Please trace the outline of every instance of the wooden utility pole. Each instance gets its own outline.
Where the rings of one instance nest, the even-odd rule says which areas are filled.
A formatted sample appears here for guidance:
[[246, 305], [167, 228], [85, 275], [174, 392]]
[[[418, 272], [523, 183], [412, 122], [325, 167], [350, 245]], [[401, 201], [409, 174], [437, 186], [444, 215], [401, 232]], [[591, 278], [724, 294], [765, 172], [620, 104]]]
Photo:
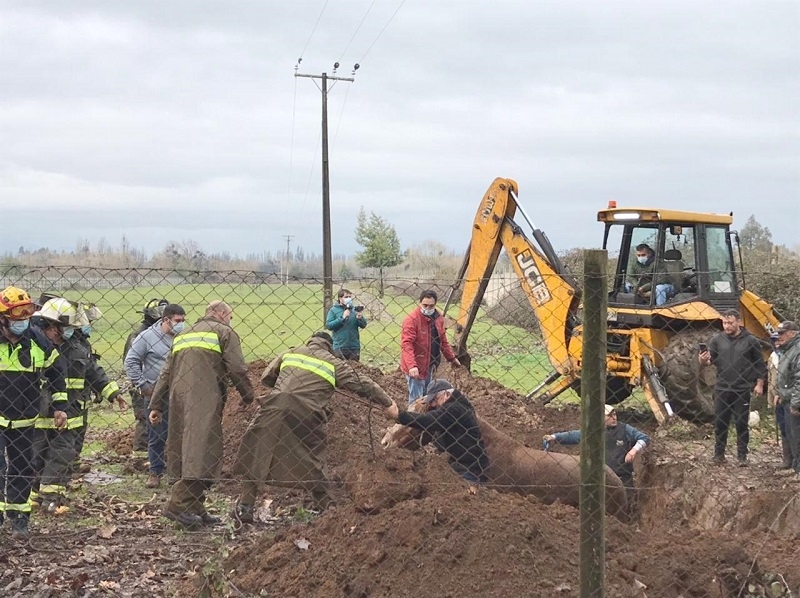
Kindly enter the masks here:
[[293, 235], [288, 235], [282, 235], [286, 240], [286, 249], [285, 260], [286, 262], [284, 284], [288, 284], [289, 280], [289, 267], [291, 258], [290, 255], [290, 243], [293, 238]]
[[581, 424], [580, 473], [581, 481], [579, 494], [580, 510], [580, 598], [602, 598], [604, 594], [605, 541], [604, 536], [605, 498], [605, 413], [607, 306], [607, 252], [603, 250], [587, 250], [584, 255], [584, 273], [583, 346], [581, 376]]
[[[332, 305], [332, 252], [330, 214], [329, 160], [328, 155], [328, 127], [327, 108], [328, 80], [354, 82], [354, 77], [347, 78], [335, 76], [336, 71], [339, 67], [338, 61], [334, 65], [334, 75], [329, 77], [325, 71], [321, 75], [301, 74], [297, 72], [299, 61], [295, 69], [295, 77], [302, 77], [314, 79], [321, 79], [322, 105], [322, 205], [323, 231], [323, 312], [322, 319], [324, 324], [328, 312]], [[356, 64], [353, 70], [353, 75], [360, 65]]]

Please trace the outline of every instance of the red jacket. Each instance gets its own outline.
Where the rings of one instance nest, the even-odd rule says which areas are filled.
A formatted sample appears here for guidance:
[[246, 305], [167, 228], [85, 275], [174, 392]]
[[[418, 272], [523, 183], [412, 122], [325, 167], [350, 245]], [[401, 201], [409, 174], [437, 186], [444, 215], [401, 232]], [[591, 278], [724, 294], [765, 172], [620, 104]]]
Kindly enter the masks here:
[[[423, 315], [418, 306], [403, 320], [401, 336], [401, 353], [400, 370], [407, 374], [411, 368], [417, 367], [422, 378], [427, 376], [431, 360], [431, 344], [430, 323], [431, 319]], [[434, 321], [440, 340], [441, 356], [449, 362], [453, 361], [456, 357], [447, 339], [444, 326], [444, 319], [437, 309]]]

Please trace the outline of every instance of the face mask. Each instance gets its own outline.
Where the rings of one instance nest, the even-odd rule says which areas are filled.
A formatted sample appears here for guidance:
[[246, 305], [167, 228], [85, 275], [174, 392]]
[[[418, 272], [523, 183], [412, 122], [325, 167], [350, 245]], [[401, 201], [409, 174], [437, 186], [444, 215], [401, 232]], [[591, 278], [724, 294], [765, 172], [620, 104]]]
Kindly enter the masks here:
[[433, 308], [420, 308], [423, 315], [428, 317], [432, 316], [435, 312], [435, 307], [431, 307]]
[[62, 330], [61, 335], [64, 340], [68, 340], [73, 336], [74, 330], [73, 328], [66, 328]]
[[351, 297], [349, 297], [344, 299], [344, 305], [348, 307], [350, 307], [351, 306], [353, 302], [353, 298]]
[[648, 258], [643, 256], [638, 256], [637, 259], [638, 263], [639, 263], [642, 265], [646, 265], [648, 260]]
[[85, 325], [81, 327], [81, 331], [83, 335], [87, 337], [90, 336], [92, 330], [92, 326], [90, 325]]
[[19, 321], [9, 321], [8, 328], [11, 333], [17, 336], [21, 336], [28, 329], [29, 325], [29, 320], [23, 320]]
[[185, 322], [181, 321], [182, 322], [177, 322], [172, 325], [172, 330], [175, 335], [179, 334], [180, 333], [184, 330], [185, 326]]

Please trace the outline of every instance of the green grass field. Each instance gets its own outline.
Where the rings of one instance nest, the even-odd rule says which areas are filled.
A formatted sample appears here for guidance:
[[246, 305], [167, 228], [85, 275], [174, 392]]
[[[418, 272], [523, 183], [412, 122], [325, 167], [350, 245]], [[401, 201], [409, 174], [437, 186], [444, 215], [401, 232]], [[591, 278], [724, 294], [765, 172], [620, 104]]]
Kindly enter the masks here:
[[[303, 343], [313, 332], [323, 329], [322, 286], [303, 284], [276, 285], [216, 284], [185, 285], [85, 291], [78, 296], [67, 291], [67, 297], [97, 304], [103, 312], [103, 317], [96, 325], [91, 339], [95, 349], [102, 357], [104, 366], [110, 371], [119, 372], [122, 366], [121, 358], [125, 340], [132, 329], [141, 319], [140, 310], [149, 299], [163, 297], [186, 308], [188, 321], [192, 322], [201, 317], [207, 302], [221, 297], [235, 306], [233, 325], [241, 337], [246, 360], [269, 359], [282, 351]], [[469, 345], [475, 374], [493, 379], [522, 393], [530, 391], [551, 369], [546, 354], [539, 349], [536, 336], [518, 327], [498, 325], [484, 316], [481, 311], [471, 332]], [[358, 300], [360, 294], [367, 308], [365, 312], [370, 324], [361, 334], [363, 362], [386, 371], [394, 370], [399, 363], [401, 321], [417, 304], [414, 300], [405, 296], [386, 294], [382, 301], [372, 297], [369, 290], [350, 285]]]

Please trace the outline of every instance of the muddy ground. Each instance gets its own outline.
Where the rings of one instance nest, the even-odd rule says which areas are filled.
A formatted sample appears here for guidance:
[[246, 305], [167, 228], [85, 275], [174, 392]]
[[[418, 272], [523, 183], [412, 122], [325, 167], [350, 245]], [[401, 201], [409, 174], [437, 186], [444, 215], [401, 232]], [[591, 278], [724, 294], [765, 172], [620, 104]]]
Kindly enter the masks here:
[[[59, 518], [35, 514], [31, 542], [14, 545], [4, 532], [0, 537], [0, 596], [169, 596], [173, 595], [290, 596], [578, 596], [580, 525], [578, 510], [562, 505], [542, 505], [531, 498], [485, 490], [472, 497], [441, 456], [429, 451], [387, 453], [379, 446], [386, 424], [381, 412], [338, 393], [333, 400], [334, 415], [329, 425], [329, 471], [338, 505], [318, 516], [301, 509], [302, 493], [267, 487], [263, 499], [272, 501], [262, 523], [236, 530], [231, 523], [197, 534], [177, 531], [158, 515], [167, 489], [143, 491], [142, 459], [126, 450], [129, 433], [108, 434], [108, 452], [94, 458], [94, 473], [122, 467], [124, 483], [103, 485], [84, 482], [73, 501], [71, 512]], [[748, 468], [710, 466], [711, 428], [678, 423], [671, 430], [655, 430], [649, 420], [635, 424], [652, 436], [653, 443], [638, 463], [640, 517], [630, 526], [607, 518], [606, 549], [607, 596], [684, 597], [754, 595], [800, 595], [800, 486], [774, 474], [778, 453], [767, 431], [754, 431], [752, 465]], [[459, 376], [458, 383], [483, 417], [521, 442], [539, 448], [543, 434], [579, 426], [578, 409], [527, 406], [523, 397], [488, 380]], [[226, 453], [223, 475], [227, 477], [238, 443], [255, 408], [242, 409], [234, 392], [225, 412]], [[404, 377], [359, 367], [360, 374], [372, 377], [398, 399], [405, 397]], [[211, 508], [226, 516], [237, 485], [229, 480], [216, 486]], [[264, 364], [252, 367], [255, 380]]]

